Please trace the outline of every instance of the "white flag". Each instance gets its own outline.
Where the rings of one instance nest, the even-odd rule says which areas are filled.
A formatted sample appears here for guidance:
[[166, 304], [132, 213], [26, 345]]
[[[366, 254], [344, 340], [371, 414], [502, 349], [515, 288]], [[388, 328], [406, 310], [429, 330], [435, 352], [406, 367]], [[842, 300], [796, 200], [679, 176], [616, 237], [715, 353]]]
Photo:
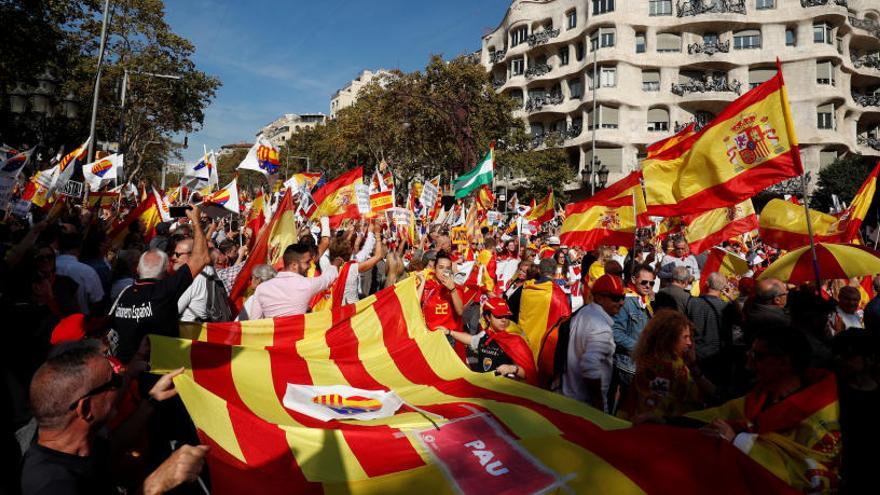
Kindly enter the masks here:
[[60, 159], [58, 166], [59, 173], [55, 182], [51, 187], [53, 190], [63, 188], [73, 175], [76, 168], [84, 164], [88, 153], [88, 148], [91, 138], [90, 136], [82, 145]]
[[89, 184], [90, 192], [98, 191], [101, 187], [118, 178], [118, 172], [123, 166], [123, 154], [112, 154], [89, 164], [83, 165], [83, 173], [85, 181]]
[[404, 404], [403, 400], [392, 391], [378, 390], [367, 390], [343, 385], [323, 386], [300, 385], [288, 383], [283, 400], [284, 407], [325, 422], [333, 420], [366, 420], [386, 418], [394, 415], [399, 408]]
[[174, 221], [170, 215], [170, 208], [164, 196], [162, 195], [153, 187], [152, 190], [152, 194], [153, 194], [161, 216], [162, 222], [169, 222]]
[[279, 150], [267, 139], [261, 135], [257, 139], [255, 144], [251, 147], [243, 161], [239, 164], [238, 168], [240, 169], [256, 171], [261, 173], [268, 177], [277, 173], [280, 165], [279, 158]]
[[15, 178], [17, 178], [20, 172], [27, 164], [35, 149], [35, 148], [30, 149], [30, 150], [18, 153], [11, 149], [9, 155], [4, 151], [0, 156], [0, 176]]
[[218, 206], [236, 214], [240, 214], [240, 205], [237, 184], [237, 179], [232, 179], [234, 180], [223, 188], [209, 195], [203, 199], [203, 204]]

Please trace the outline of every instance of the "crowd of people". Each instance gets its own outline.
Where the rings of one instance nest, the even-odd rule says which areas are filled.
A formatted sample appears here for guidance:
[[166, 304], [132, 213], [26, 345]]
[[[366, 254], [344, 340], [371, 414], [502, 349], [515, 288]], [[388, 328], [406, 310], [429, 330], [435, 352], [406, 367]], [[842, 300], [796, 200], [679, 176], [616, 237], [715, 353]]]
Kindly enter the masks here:
[[249, 288], [240, 309], [228, 297], [249, 257], [254, 235], [232, 222], [212, 220], [193, 205], [183, 218], [159, 224], [152, 233], [135, 223], [119, 244], [106, 235], [114, 212], [67, 205], [29, 222], [9, 216], [0, 226], [0, 241], [4, 247], [1, 305], [8, 332], [3, 360], [4, 446], [10, 457], [0, 482], [10, 494], [112, 493], [118, 486], [134, 492], [161, 493], [174, 489], [200, 493], [211, 485], [202, 467], [208, 447], [201, 445], [172, 384], [175, 374], [150, 375], [147, 334], [177, 336], [180, 321], [209, 322], [282, 317], [356, 302], [406, 278], [415, 277], [427, 328], [445, 334], [453, 350], [449, 359], [460, 359], [473, 370], [546, 388], [637, 424], [661, 423], [684, 428], [699, 428], [705, 435], [730, 442], [751, 457], [782, 457], [775, 473], [796, 488], [811, 492], [856, 491], [870, 484], [871, 449], [880, 439], [874, 412], [880, 410], [877, 358], [880, 323], [880, 279], [827, 281], [824, 286], [793, 286], [777, 279], [756, 279], [771, 260], [757, 240], [750, 241], [751, 272], [735, 279], [718, 273], [701, 273], [706, 255], [691, 255], [686, 239], [638, 237], [632, 246], [602, 246], [588, 250], [562, 245], [549, 225], [529, 236], [487, 227], [471, 227], [466, 240], [454, 239], [446, 226], [434, 227], [412, 245], [382, 220], [349, 220], [332, 228], [327, 218], [299, 225], [299, 241], [285, 247], [277, 265], [259, 264], [249, 271]]

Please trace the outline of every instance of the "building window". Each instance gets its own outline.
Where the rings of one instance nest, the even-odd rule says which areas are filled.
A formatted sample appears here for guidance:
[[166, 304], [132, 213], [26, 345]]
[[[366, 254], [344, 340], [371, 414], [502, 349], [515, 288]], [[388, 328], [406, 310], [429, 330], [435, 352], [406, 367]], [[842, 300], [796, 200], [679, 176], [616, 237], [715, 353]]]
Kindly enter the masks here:
[[814, 43], [818, 43], [833, 44], [834, 41], [833, 30], [832, 26], [826, 22], [821, 22], [813, 25]]
[[660, 132], [669, 130], [669, 112], [664, 108], [654, 108], [647, 111], [647, 130], [650, 132]]
[[566, 15], [567, 19], [567, 25], [568, 29], [574, 29], [577, 25], [577, 15], [576, 10], [572, 9], [573, 10], [568, 11]]
[[616, 67], [600, 67], [600, 87], [616, 87]]
[[585, 46], [583, 42], [579, 42], [576, 46], [576, 58], [578, 62], [579, 62], [583, 60], [585, 55]]
[[575, 99], [580, 99], [583, 95], [583, 83], [581, 78], [576, 78], [567, 80], [569, 90], [570, 98]]
[[511, 60], [511, 76], [523, 75], [525, 68], [524, 57], [519, 57]]
[[645, 33], [639, 32], [635, 36], [635, 49], [636, 53], [645, 53], [646, 49], [646, 38]]
[[642, 91], [659, 91], [660, 87], [660, 72], [657, 70], [642, 70]]
[[593, 15], [596, 15], [614, 11], [615, 4], [615, 0], [592, 0], [592, 11]]
[[681, 35], [674, 33], [657, 33], [657, 52], [681, 52]]
[[615, 44], [615, 30], [613, 29], [604, 28], [600, 30], [600, 47], [604, 48], [607, 47], [613, 47]]
[[817, 107], [817, 127], [820, 129], [827, 129], [831, 130], [835, 128], [834, 123], [834, 106], [833, 102], [828, 104]]
[[756, 0], [756, 10], [774, 9], [775, 7], [775, 0]]
[[738, 50], [751, 49], [761, 49], [761, 33], [757, 30], [747, 30], [734, 33], [734, 49]]
[[703, 34], [702, 38], [704, 45], [716, 44], [720, 41], [717, 33], [713, 32], [708, 32]]
[[672, 15], [672, 0], [649, 0], [649, 15], [653, 16], [657, 16]]
[[835, 86], [834, 67], [831, 61], [819, 61], [816, 63], [817, 77], [816, 81], [818, 85], [828, 85]]
[[516, 102], [518, 107], [522, 109], [524, 99], [522, 90], [518, 89], [516, 89], [510, 92], [510, 94], [511, 99], [512, 99]]
[[528, 26], [523, 26], [513, 30], [511, 33], [511, 47], [516, 46], [526, 41], [528, 36]]
[[559, 66], [564, 66], [569, 64], [569, 48], [566, 44], [566, 46], [560, 48], [558, 53], [559, 61]]
[[619, 110], [616, 108], [601, 105], [598, 107], [599, 115], [599, 128], [610, 129], [617, 129], [619, 126]]
[[785, 42], [786, 46], [796, 46], [796, 31], [792, 28], [787, 28], [785, 32]]
[[758, 68], [754, 69], [749, 69], [749, 89], [754, 88], [770, 79], [776, 75], [777, 69], [773, 68]]

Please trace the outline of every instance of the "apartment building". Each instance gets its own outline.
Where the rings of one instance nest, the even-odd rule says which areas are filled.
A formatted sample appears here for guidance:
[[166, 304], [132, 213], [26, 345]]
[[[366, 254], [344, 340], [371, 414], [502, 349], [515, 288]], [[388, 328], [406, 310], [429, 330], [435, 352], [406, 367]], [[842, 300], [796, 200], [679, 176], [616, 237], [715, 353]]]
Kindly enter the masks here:
[[362, 88], [375, 80], [380, 80], [384, 77], [391, 74], [382, 68], [375, 71], [364, 70], [354, 79], [333, 94], [330, 101], [330, 118], [335, 118], [338, 112], [342, 109], [353, 105], [357, 100], [358, 94]]
[[294, 134], [308, 128], [312, 128], [327, 121], [327, 116], [322, 113], [306, 114], [289, 114], [283, 115], [257, 132], [256, 136], [263, 135], [268, 138], [273, 145], [277, 146], [281, 146]]

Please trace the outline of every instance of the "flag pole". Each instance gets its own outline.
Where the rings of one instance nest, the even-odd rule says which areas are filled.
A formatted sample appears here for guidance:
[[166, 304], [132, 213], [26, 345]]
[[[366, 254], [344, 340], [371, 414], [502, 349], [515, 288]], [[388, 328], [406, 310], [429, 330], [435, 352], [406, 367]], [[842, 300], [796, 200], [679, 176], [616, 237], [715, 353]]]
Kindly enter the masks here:
[[821, 279], [819, 266], [816, 251], [811, 219], [810, 217], [809, 202], [807, 194], [807, 177], [802, 167], [802, 173], [801, 177], [802, 181], [803, 201], [810, 243], [810, 247], [814, 271], [816, 279], [817, 285], [816, 289], [817, 293], [821, 293]]

